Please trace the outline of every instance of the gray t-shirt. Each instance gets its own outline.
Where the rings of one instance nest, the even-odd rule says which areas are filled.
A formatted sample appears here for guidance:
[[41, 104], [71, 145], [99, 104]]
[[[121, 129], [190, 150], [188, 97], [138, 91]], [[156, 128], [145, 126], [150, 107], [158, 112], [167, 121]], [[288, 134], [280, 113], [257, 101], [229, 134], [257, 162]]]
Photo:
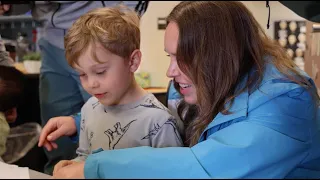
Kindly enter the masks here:
[[92, 153], [92, 151], [102, 148], [104, 150], [109, 150], [127, 148], [142, 146], [148, 146], [157, 148], [164, 147], [173, 147], [184, 146], [180, 135], [183, 131], [183, 123], [179, 122], [171, 115], [169, 110], [161, 103], [156, 98], [153, 94], [148, 93], [139, 100], [133, 103], [123, 105], [109, 106], [105, 106], [100, 103], [97, 98], [91, 97], [82, 108], [81, 113], [80, 135], [79, 144], [77, 151], [78, 157], [74, 160], [85, 160], [88, 155]]

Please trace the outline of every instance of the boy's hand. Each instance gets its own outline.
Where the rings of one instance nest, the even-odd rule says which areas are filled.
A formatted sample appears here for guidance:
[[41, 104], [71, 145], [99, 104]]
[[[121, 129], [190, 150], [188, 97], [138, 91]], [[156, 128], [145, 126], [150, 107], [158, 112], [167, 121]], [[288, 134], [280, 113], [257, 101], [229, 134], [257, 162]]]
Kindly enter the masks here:
[[68, 160], [63, 160], [59, 161], [55, 166], [54, 165], [53, 176], [58, 173], [56, 172], [58, 171], [62, 168], [66, 166], [70, 165], [74, 163], [74, 161]]
[[74, 162], [71, 164], [67, 165], [53, 173], [53, 178], [56, 179], [85, 179], [84, 174], [84, 168], [85, 162], [83, 161], [81, 162]]
[[50, 151], [54, 148], [55, 149], [57, 148], [57, 144], [52, 141], [54, 141], [59, 138], [63, 136], [70, 136], [76, 133], [77, 129], [76, 130], [76, 125], [74, 120], [73, 117], [69, 116], [63, 116], [59, 117], [51, 118], [43, 128], [40, 135], [38, 146], [40, 147], [45, 146], [45, 148], [49, 151]]

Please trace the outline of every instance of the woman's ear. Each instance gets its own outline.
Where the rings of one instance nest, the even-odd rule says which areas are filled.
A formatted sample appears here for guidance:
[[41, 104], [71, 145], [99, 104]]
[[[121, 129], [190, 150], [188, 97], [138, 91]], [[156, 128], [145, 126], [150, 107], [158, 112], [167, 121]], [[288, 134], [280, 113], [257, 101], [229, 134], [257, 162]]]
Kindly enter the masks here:
[[133, 51], [130, 57], [129, 66], [130, 66], [130, 70], [133, 74], [139, 67], [141, 62], [141, 59], [142, 55], [140, 50], [137, 49]]

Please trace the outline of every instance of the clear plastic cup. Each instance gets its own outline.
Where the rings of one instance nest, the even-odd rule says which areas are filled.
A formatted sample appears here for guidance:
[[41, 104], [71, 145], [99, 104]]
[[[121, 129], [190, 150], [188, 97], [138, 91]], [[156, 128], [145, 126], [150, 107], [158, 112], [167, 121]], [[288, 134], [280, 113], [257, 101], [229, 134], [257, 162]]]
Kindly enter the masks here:
[[7, 139], [6, 146], [6, 151], [2, 158], [5, 162], [9, 164], [13, 163], [17, 161], [26, 155], [37, 143], [39, 139], [40, 133], [42, 128], [41, 127], [38, 123], [26, 123], [21, 125], [14, 127], [10, 129], [10, 133]]

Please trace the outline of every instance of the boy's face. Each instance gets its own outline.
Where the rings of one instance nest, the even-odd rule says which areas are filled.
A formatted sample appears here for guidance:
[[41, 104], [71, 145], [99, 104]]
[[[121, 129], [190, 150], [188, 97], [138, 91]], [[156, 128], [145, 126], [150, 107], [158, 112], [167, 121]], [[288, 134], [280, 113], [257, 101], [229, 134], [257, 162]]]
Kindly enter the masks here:
[[[132, 87], [133, 82], [134, 78], [134, 74], [133, 74], [138, 67], [140, 62], [136, 65], [134, 59], [136, 59], [134, 55], [129, 59], [125, 59], [110, 52], [104, 48], [99, 44], [97, 44], [94, 49], [90, 44], [86, 51], [79, 58], [78, 65], [75, 65], [75, 69], [79, 74], [81, 83], [84, 89], [90, 94], [98, 99], [100, 103], [106, 106], [122, 104], [126, 104], [126, 99], [130, 98], [130, 87]], [[102, 63], [95, 61], [92, 55], [92, 50], [96, 51], [95, 52], [97, 57]], [[140, 52], [138, 49], [136, 53], [139, 54]]]

